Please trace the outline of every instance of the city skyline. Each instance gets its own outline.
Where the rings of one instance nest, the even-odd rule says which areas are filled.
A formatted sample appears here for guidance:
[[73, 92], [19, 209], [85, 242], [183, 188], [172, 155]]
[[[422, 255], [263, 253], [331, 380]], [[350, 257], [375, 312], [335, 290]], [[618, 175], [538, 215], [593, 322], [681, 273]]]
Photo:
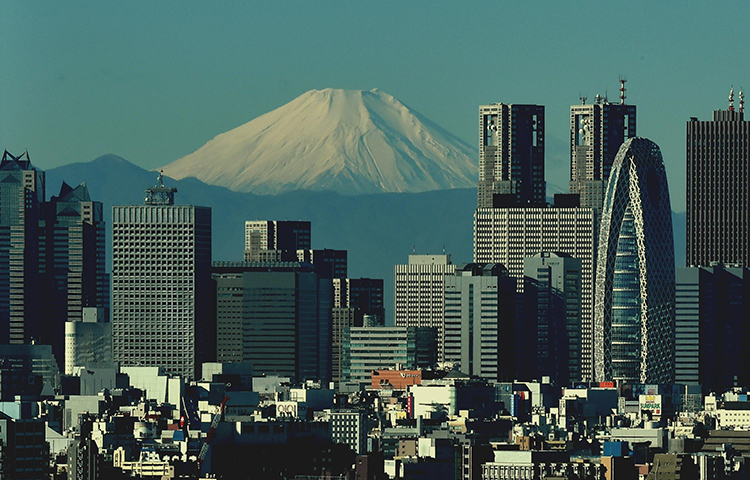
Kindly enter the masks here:
[[[503, 18], [533, 19], [535, 29], [547, 35], [529, 35], [524, 22], [504, 22], [502, 41], [477, 43], [476, 31], [491, 32], [497, 20], [478, 5], [436, 6], [422, 2], [386, 5], [378, 11], [364, 5], [290, 3], [288, 9], [228, 3], [218, 7], [189, 2], [125, 7], [82, 3], [72, 6], [43, 2], [5, 4], [0, 15], [3, 34], [0, 139], [8, 150], [18, 152], [28, 148], [41, 168], [91, 160], [110, 151], [146, 168], [156, 168], [191, 153], [211, 138], [288, 102], [313, 88], [383, 89], [474, 146], [475, 125], [472, 120], [476, 105], [496, 102], [545, 104], [547, 113], [547, 172], [568, 171], [568, 109], [582, 96], [617, 95], [619, 75], [628, 78], [628, 103], [639, 105], [639, 131], [662, 145], [676, 212], [685, 210], [684, 122], [693, 116], [704, 118], [713, 110], [725, 108], [729, 87], [739, 89], [750, 68], [735, 59], [736, 50], [725, 45], [723, 31], [741, 30], [749, 7], [739, 3], [720, 10], [708, 5], [669, 6], [638, 3], [626, 9], [587, 3], [573, 9], [568, 6], [503, 5]], [[619, 22], [630, 27], [630, 36], [611, 26]], [[703, 28], [693, 28], [698, 18]], [[484, 75], [475, 74], [480, 65]]]

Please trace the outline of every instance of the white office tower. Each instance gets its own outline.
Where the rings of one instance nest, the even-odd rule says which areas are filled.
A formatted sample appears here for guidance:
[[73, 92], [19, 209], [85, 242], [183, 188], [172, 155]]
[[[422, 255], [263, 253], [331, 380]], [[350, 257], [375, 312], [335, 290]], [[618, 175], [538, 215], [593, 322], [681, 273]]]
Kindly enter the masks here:
[[164, 187], [160, 177], [160, 184], [146, 190], [145, 205], [113, 206], [112, 328], [113, 332], [113, 359], [122, 366], [147, 366], [162, 367], [165, 373], [174, 374], [190, 380], [198, 376], [201, 362], [212, 359], [211, 304], [211, 208], [174, 204], [175, 188]]
[[450, 255], [416, 255], [409, 255], [408, 265], [395, 265], [395, 327], [436, 327], [438, 335], [438, 361], [443, 361], [444, 316], [445, 280], [446, 276], [454, 274], [455, 266], [451, 263]]
[[510, 338], [515, 318], [515, 280], [509, 277], [506, 269], [500, 264], [472, 264], [457, 265], [454, 274], [446, 277], [445, 295], [444, 358], [445, 362], [454, 364], [461, 372], [485, 378], [489, 380], [501, 380], [503, 376], [499, 375], [501, 367], [498, 346], [500, 338]]
[[524, 258], [531, 257], [541, 252], [556, 252], [568, 255], [581, 261], [581, 375], [583, 380], [591, 379], [593, 372], [593, 325], [595, 226], [594, 210], [590, 208], [553, 208], [480, 208], [475, 211], [474, 234], [474, 262], [479, 263], [501, 263], [508, 269], [509, 275], [517, 280], [517, 292], [523, 292]]
[[65, 357], [64, 374], [73, 376], [76, 366], [85, 367], [96, 365], [110, 365], [112, 361], [112, 332], [111, 323], [104, 321], [104, 308], [84, 307], [82, 311], [82, 321], [69, 321], [65, 323]]

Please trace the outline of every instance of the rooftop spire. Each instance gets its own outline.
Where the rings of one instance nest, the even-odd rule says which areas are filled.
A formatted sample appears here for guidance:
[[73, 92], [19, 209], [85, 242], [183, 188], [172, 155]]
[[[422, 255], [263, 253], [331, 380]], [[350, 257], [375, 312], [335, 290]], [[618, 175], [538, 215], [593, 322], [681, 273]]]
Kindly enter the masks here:
[[739, 113], [743, 113], [744, 111], [744, 96], [743, 92], [742, 87], [740, 87], [739, 96]]
[[730, 111], [734, 111], [734, 94], [733, 85], [730, 90], [730, 93], [728, 98], [729, 102], [729, 105], [728, 110]]
[[620, 104], [623, 105], [625, 104], [626, 94], [626, 89], [625, 84], [627, 80], [624, 77], [620, 77], [619, 81], [621, 85], [619, 90], [620, 92]]

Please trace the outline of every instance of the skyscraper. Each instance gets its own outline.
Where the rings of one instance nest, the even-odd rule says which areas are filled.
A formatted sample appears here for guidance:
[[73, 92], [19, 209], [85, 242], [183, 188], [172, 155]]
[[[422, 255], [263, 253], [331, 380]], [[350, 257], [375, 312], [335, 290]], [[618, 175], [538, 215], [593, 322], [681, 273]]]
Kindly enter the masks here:
[[105, 271], [105, 228], [102, 203], [92, 200], [85, 182], [74, 188], [63, 182], [59, 194], [43, 205], [43, 220], [40, 233], [44, 254], [40, 259], [40, 272], [44, 277], [45, 299], [42, 310], [45, 328], [38, 338], [38, 343], [51, 344], [58, 361], [62, 366], [64, 357], [63, 341], [66, 322], [81, 322], [83, 309], [89, 307], [102, 309], [100, 321], [109, 321], [109, 278]]
[[112, 332], [113, 336], [113, 360], [124, 366], [161, 366], [166, 373], [175, 374], [187, 379], [197, 379], [201, 362], [213, 359], [211, 292], [211, 208], [173, 204], [176, 188], [164, 187], [160, 174], [159, 185], [147, 189], [145, 205], [113, 206]]
[[729, 109], [714, 111], [712, 121], [700, 121], [692, 117], [687, 123], [687, 237], [686, 266], [709, 266], [717, 263], [750, 267], [750, 122], [744, 120], [744, 97], [740, 91], [739, 111], [734, 110], [733, 90], [729, 97]]
[[289, 376], [299, 380], [316, 380], [329, 381], [331, 373], [331, 315], [332, 283], [330, 278], [320, 277], [313, 265], [296, 262], [213, 262], [212, 276], [216, 285], [217, 349], [217, 360], [221, 362], [250, 362], [254, 373]]
[[497, 207], [526, 207], [543, 206], [546, 202], [546, 193], [544, 173], [544, 106], [495, 103], [481, 106], [479, 110], [479, 175], [478, 208]]
[[732, 387], [750, 384], [750, 372], [747, 367], [750, 363], [750, 351], [746, 346], [750, 341], [750, 269], [744, 268], [716, 266], [712, 267], [686, 267], [677, 269], [676, 280], [675, 323], [675, 381], [681, 384], [703, 385], [703, 392], [724, 392]]
[[433, 327], [437, 329], [438, 335], [438, 360], [443, 362], [444, 356], [443, 345], [444, 333], [445, 295], [445, 277], [454, 273], [456, 267], [451, 263], [450, 255], [416, 255], [409, 255], [408, 265], [395, 265], [395, 327]]
[[311, 249], [311, 223], [307, 221], [279, 221], [257, 220], [245, 222], [245, 250], [244, 257], [245, 261], [297, 261], [297, 249]]
[[594, 210], [590, 208], [553, 208], [480, 208], [475, 212], [474, 233], [474, 261], [478, 263], [501, 263], [507, 268], [510, 276], [516, 279], [518, 293], [524, 292], [524, 259], [542, 252], [557, 252], [581, 260], [581, 332], [580, 349], [581, 379], [587, 380], [592, 378], [593, 316], [595, 242], [595, 223]]
[[524, 317], [518, 343], [532, 358], [524, 362], [524, 366], [530, 367], [522, 378], [540, 378], [548, 375], [557, 385], [568, 385], [571, 380], [581, 380], [581, 306], [581, 260], [565, 254], [550, 252], [541, 252], [533, 256], [524, 259]]
[[39, 271], [40, 244], [39, 239], [39, 222], [41, 218], [41, 207], [45, 197], [45, 173], [32, 166], [27, 151], [17, 157], [5, 151], [0, 162], [0, 344], [22, 344], [37, 340], [43, 329], [39, 321], [39, 309], [42, 297], [41, 278]]
[[594, 344], [595, 378], [599, 381], [620, 380], [633, 383], [672, 383], [674, 379], [674, 306], [675, 282], [674, 251], [669, 193], [666, 174], [661, 154], [657, 145], [646, 139], [636, 137], [628, 140], [622, 145], [614, 161], [608, 184], [602, 213], [597, 256]]
[[[336, 382], [341, 381], [342, 363], [342, 346], [344, 329], [348, 327], [384, 326], [383, 280], [364, 278], [355, 279], [345, 278], [333, 278], [332, 340], [332, 380]], [[371, 324], [366, 324], [365, 317], [371, 320]]]
[[497, 264], [471, 264], [456, 265], [455, 273], [446, 276], [445, 295], [444, 360], [458, 366], [461, 372], [495, 381], [501, 379], [514, 379], [507, 366], [512, 365], [514, 349], [509, 345], [508, 339], [512, 337], [516, 314], [516, 281], [509, 277], [504, 266]]
[[600, 212], [612, 164], [621, 144], [626, 140], [636, 135], [636, 106], [625, 104], [625, 80], [621, 79], [621, 95], [619, 104], [610, 104], [606, 97], [597, 96], [594, 104], [585, 104], [585, 97], [581, 97], [583, 104], [571, 106], [570, 113], [570, 154], [571, 158], [570, 181], [570, 193], [580, 194], [580, 207], [590, 207]]

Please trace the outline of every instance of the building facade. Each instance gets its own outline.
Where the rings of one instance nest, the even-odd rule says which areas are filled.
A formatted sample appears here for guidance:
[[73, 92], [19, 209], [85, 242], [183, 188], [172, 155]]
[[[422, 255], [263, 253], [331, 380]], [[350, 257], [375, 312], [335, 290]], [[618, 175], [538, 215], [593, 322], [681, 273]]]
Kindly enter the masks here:
[[332, 380], [336, 382], [341, 381], [342, 360], [343, 330], [347, 327], [384, 326], [383, 284], [383, 280], [364, 278], [357, 279], [343, 278], [333, 278], [332, 339]]
[[584, 97], [581, 105], [575, 105], [570, 107], [570, 156], [571, 160], [570, 177], [570, 193], [580, 194], [580, 207], [593, 208], [597, 211], [601, 210], [608, 179], [614, 159], [622, 143], [629, 138], [636, 136], [636, 105], [626, 105], [623, 97], [619, 104], [610, 104], [607, 99], [597, 95], [594, 104], [586, 104]]
[[113, 338], [113, 359], [122, 366], [161, 366], [165, 372], [189, 379], [199, 376], [199, 366], [204, 361], [214, 359], [210, 279], [211, 255], [211, 208], [174, 204], [175, 188], [164, 187], [160, 177], [160, 185], [146, 189], [146, 205], [113, 206], [112, 328]]
[[581, 379], [586, 380], [591, 379], [593, 374], [593, 314], [595, 246], [595, 214], [592, 208], [554, 208], [480, 208], [475, 212], [474, 233], [474, 261], [478, 263], [501, 263], [507, 268], [510, 276], [516, 279], [518, 293], [524, 293], [524, 259], [542, 252], [557, 252], [581, 260]]
[[479, 175], [478, 208], [515, 206], [522, 207], [538, 207], [546, 204], [546, 192], [544, 172], [544, 106], [496, 103], [479, 107]]
[[649, 140], [637, 137], [628, 140], [621, 146], [612, 168], [605, 198], [599, 237], [596, 280], [594, 351], [596, 381], [620, 380], [632, 383], [674, 383], [674, 307], [675, 275], [671, 209], [666, 173], [659, 147]]
[[311, 225], [309, 221], [277, 221], [259, 220], [245, 222], [245, 240], [244, 257], [245, 261], [295, 261], [297, 249], [311, 249]]
[[41, 208], [45, 198], [45, 173], [32, 166], [27, 151], [17, 157], [5, 151], [0, 162], [0, 344], [22, 344], [37, 340], [45, 331], [40, 319], [40, 309], [43, 296], [39, 262], [41, 250], [39, 239], [39, 223], [41, 219]]
[[742, 91], [739, 111], [734, 110], [732, 93], [729, 109], [714, 111], [712, 121], [700, 121], [692, 117], [687, 123], [687, 235], [686, 266], [710, 266], [717, 263], [735, 266], [750, 266], [750, 143], [750, 122], [744, 120]]
[[[512, 334], [516, 315], [516, 281], [508, 276], [507, 270], [500, 264], [465, 264], [457, 265], [453, 274], [446, 276], [445, 295], [445, 319], [443, 345], [445, 362], [451, 363], [462, 372], [492, 380], [497, 380], [506, 377], [506, 368], [513, 356], [506, 348], [507, 343], [501, 340]], [[501, 342], [504, 346], [502, 355], [499, 350]]]
[[[363, 388], [368, 388], [372, 381], [372, 372], [376, 370], [388, 369], [415, 368], [421, 363], [418, 354], [418, 350], [424, 351], [431, 348], [434, 354], [436, 350], [434, 328], [426, 327], [349, 327], [344, 329], [343, 352], [342, 381], [359, 384]], [[426, 343], [431, 345], [421, 345]]]
[[288, 376], [300, 380], [331, 380], [331, 324], [332, 294], [331, 279], [319, 277], [312, 265], [295, 262], [214, 262], [212, 269], [216, 295], [216, 340], [217, 362], [250, 362], [256, 374]]
[[548, 375], [557, 385], [569, 385], [571, 381], [581, 380], [581, 260], [565, 254], [549, 252], [541, 252], [531, 257], [524, 258], [524, 295], [523, 320], [520, 335], [516, 335], [526, 350], [532, 353], [533, 359], [524, 363], [531, 368], [517, 378], [540, 378]]
[[40, 260], [40, 272], [44, 277], [44, 305], [41, 313], [45, 327], [38, 343], [50, 344], [61, 366], [65, 358], [64, 343], [66, 322], [82, 322], [84, 308], [101, 308], [100, 321], [109, 321], [109, 277], [105, 271], [105, 228], [102, 203], [92, 200], [85, 182], [74, 188], [63, 182], [58, 196], [54, 196], [43, 205], [43, 221], [39, 227], [44, 254]]
[[445, 277], [453, 274], [456, 266], [451, 263], [450, 255], [442, 254], [440, 255], [409, 255], [408, 265], [395, 265], [395, 327], [433, 327], [437, 330], [438, 340], [438, 361], [443, 361], [444, 357], [443, 345], [445, 309]]
[[711, 267], [688, 267], [678, 268], [676, 274], [675, 315], [675, 382], [690, 385], [702, 385], [705, 392], [721, 393], [733, 387], [750, 384], [750, 376], [745, 365], [750, 364], [750, 353], [745, 347], [750, 341], [750, 328], [747, 321], [750, 316], [750, 272], [749, 268], [715, 266]]

